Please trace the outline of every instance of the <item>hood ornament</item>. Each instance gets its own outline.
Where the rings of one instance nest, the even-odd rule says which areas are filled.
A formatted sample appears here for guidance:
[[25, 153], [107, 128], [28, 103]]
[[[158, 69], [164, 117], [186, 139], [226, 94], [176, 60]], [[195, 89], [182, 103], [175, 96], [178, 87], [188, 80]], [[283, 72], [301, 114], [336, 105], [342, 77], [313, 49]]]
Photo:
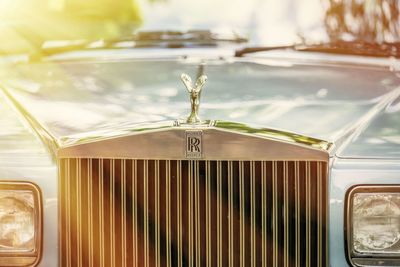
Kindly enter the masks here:
[[205, 75], [201, 75], [197, 80], [194, 86], [193, 85], [192, 81], [189, 75], [183, 73], [181, 76], [181, 79], [190, 94], [191, 108], [191, 112], [189, 116], [186, 121], [186, 123], [191, 124], [198, 124], [202, 122], [198, 115], [200, 102], [201, 92], [204, 85], [207, 80], [207, 76]]

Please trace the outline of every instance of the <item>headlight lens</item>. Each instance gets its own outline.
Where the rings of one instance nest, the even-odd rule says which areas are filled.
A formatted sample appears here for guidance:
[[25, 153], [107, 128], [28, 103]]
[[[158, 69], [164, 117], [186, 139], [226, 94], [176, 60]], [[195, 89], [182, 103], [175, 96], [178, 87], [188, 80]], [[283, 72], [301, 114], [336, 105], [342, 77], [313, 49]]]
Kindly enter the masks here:
[[20, 182], [12, 182], [0, 181], [0, 266], [33, 266], [39, 262], [41, 251], [42, 220], [41, 215], [41, 195], [38, 187], [30, 183]]
[[34, 240], [35, 234], [35, 221], [34, 198], [32, 191], [17, 191], [5, 190], [0, 192], [0, 252], [27, 251], [33, 251], [35, 244]]
[[400, 241], [400, 194], [396, 193], [355, 193], [353, 200], [353, 233], [354, 251], [361, 253], [387, 253], [400, 252], [399, 239]]
[[353, 266], [400, 266], [400, 186], [378, 185], [359, 185], [350, 189], [346, 195], [346, 223], [345, 227], [347, 243], [347, 257]]

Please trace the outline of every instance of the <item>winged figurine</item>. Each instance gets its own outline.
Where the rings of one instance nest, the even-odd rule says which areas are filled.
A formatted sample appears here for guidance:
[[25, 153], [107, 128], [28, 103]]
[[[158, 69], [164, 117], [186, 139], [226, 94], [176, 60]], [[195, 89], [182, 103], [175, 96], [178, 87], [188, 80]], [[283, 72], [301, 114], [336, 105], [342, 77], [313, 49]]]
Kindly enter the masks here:
[[201, 75], [193, 86], [192, 80], [189, 75], [183, 73], [181, 76], [181, 79], [190, 94], [191, 108], [191, 112], [187, 120], [187, 123], [192, 124], [200, 123], [201, 121], [198, 115], [200, 100], [201, 92], [207, 80], [207, 76], [205, 75]]

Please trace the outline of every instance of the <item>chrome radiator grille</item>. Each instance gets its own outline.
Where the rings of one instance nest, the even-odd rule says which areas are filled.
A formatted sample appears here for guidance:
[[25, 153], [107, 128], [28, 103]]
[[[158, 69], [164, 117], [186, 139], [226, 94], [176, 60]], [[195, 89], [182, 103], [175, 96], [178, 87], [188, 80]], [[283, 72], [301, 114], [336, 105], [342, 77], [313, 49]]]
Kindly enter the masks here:
[[286, 161], [190, 161], [107, 159], [61, 159], [59, 163], [60, 225], [59, 248], [60, 266], [250, 266], [327, 266], [327, 166], [326, 162]]

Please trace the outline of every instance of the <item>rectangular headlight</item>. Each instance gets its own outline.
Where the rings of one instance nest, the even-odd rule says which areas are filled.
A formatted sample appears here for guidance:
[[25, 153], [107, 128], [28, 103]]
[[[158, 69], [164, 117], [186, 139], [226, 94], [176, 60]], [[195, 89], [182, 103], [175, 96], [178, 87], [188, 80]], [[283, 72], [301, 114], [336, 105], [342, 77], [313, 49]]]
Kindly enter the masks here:
[[41, 208], [41, 195], [38, 187], [30, 183], [20, 182], [8, 182], [0, 181], [0, 266], [33, 266], [39, 261], [41, 249], [41, 234], [42, 229]]
[[371, 186], [357, 186], [352, 188], [347, 195], [347, 224], [346, 229], [348, 257], [352, 264], [359, 266], [377, 265], [382, 266], [400, 266], [400, 187], [390, 186]]

